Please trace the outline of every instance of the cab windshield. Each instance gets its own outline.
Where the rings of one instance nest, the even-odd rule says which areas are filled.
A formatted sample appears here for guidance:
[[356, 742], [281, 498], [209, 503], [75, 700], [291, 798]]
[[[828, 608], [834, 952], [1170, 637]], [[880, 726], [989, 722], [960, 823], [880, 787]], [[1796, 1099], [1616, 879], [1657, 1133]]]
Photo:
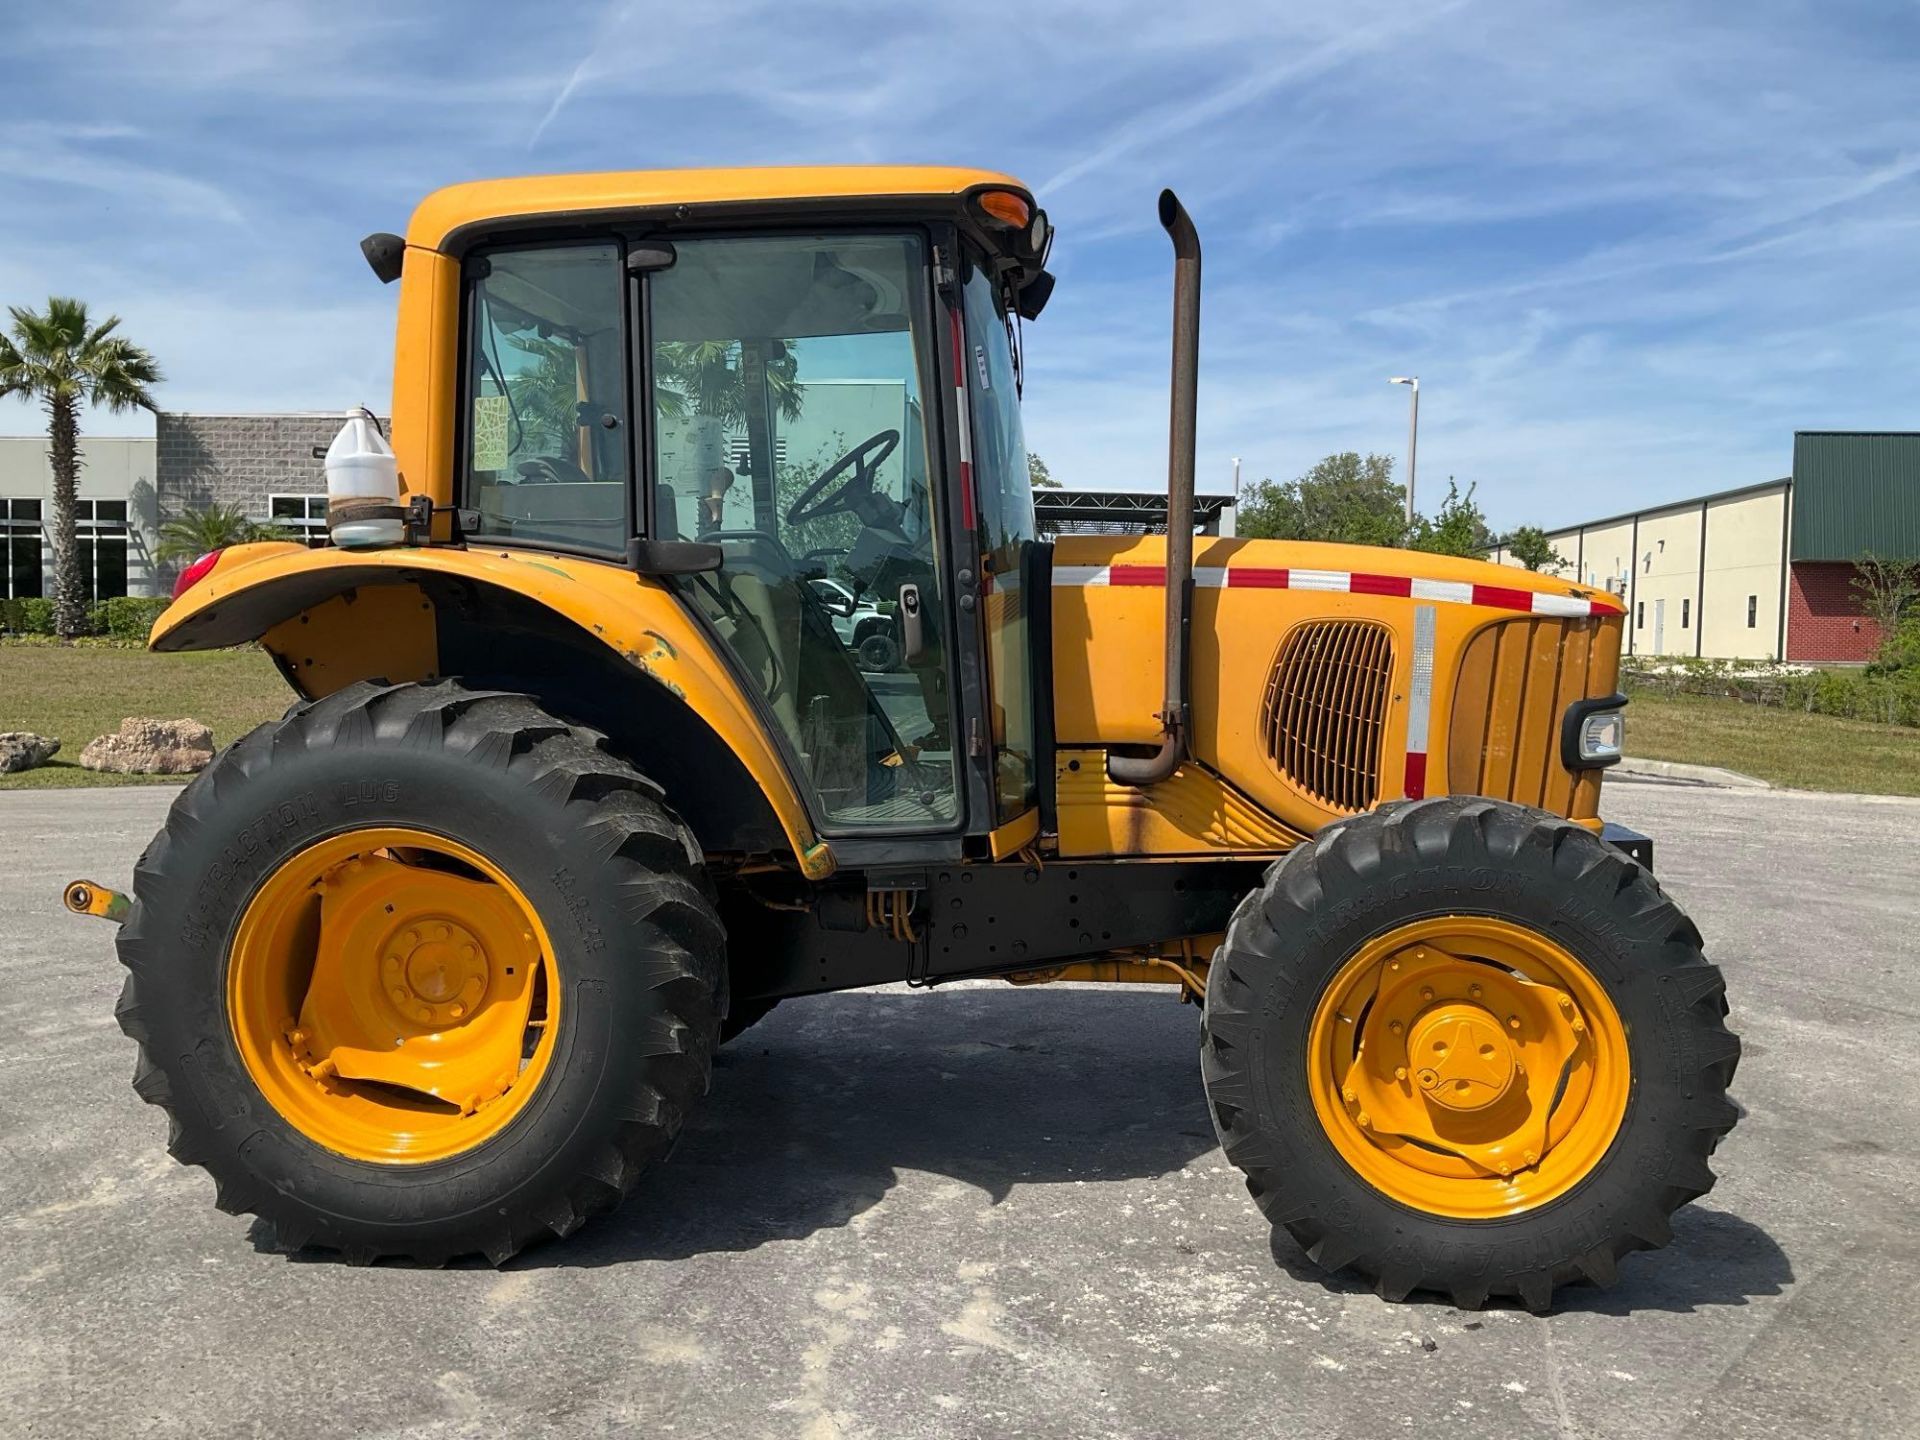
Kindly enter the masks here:
[[926, 412], [932, 350], [924, 244], [912, 234], [820, 234], [677, 241], [675, 263], [651, 276], [649, 315], [657, 486], [653, 498], [653, 534], [717, 543], [726, 558], [721, 570], [680, 581], [763, 696], [832, 828], [922, 830], [958, 817]]

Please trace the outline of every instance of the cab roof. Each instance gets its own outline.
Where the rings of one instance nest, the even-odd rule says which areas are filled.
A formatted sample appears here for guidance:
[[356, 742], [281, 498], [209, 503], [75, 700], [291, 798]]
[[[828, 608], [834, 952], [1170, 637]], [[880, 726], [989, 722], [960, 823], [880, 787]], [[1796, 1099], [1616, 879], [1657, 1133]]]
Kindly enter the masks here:
[[496, 220], [599, 211], [641, 210], [659, 207], [750, 204], [756, 202], [895, 200], [912, 198], [955, 199], [981, 187], [1006, 188], [1029, 194], [1023, 182], [1001, 173], [965, 167], [937, 166], [824, 166], [651, 170], [552, 175], [468, 182], [445, 187], [427, 196], [414, 211], [405, 240], [411, 246], [440, 250], [455, 233]]

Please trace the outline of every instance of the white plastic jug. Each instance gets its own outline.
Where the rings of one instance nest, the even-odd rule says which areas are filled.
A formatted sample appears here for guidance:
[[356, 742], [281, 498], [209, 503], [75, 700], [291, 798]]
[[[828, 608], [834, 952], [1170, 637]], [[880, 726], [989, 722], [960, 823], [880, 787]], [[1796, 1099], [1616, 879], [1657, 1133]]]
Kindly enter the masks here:
[[404, 542], [404, 525], [400, 517], [399, 482], [396, 458], [372, 414], [363, 407], [349, 412], [347, 421], [330, 445], [325, 458], [329, 530], [336, 546], [357, 549], [397, 546]]

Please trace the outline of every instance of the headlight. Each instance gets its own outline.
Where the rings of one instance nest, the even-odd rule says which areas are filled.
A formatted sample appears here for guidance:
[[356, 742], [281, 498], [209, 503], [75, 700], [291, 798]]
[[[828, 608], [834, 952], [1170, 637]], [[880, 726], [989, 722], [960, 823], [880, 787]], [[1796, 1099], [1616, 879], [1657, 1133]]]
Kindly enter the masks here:
[[1567, 712], [1562, 731], [1562, 761], [1569, 770], [1595, 769], [1611, 765], [1623, 758], [1625, 742], [1624, 696], [1615, 695], [1576, 702]]
[[1584, 762], [1593, 763], [1619, 758], [1624, 752], [1624, 713], [1616, 710], [1593, 713], [1586, 717], [1581, 726], [1579, 741], [1579, 755]]

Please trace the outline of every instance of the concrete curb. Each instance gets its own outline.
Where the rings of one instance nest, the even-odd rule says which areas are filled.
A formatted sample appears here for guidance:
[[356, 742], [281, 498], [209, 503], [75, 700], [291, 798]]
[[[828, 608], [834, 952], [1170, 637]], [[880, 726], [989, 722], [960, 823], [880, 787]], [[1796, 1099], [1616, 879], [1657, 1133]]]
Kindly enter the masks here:
[[1643, 780], [1659, 780], [1699, 784], [1727, 788], [1754, 789], [1773, 789], [1772, 785], [1765, 780], [1721, 767], [1630, 757], [1625, 757], [1610, 771], [1613, 776]]

